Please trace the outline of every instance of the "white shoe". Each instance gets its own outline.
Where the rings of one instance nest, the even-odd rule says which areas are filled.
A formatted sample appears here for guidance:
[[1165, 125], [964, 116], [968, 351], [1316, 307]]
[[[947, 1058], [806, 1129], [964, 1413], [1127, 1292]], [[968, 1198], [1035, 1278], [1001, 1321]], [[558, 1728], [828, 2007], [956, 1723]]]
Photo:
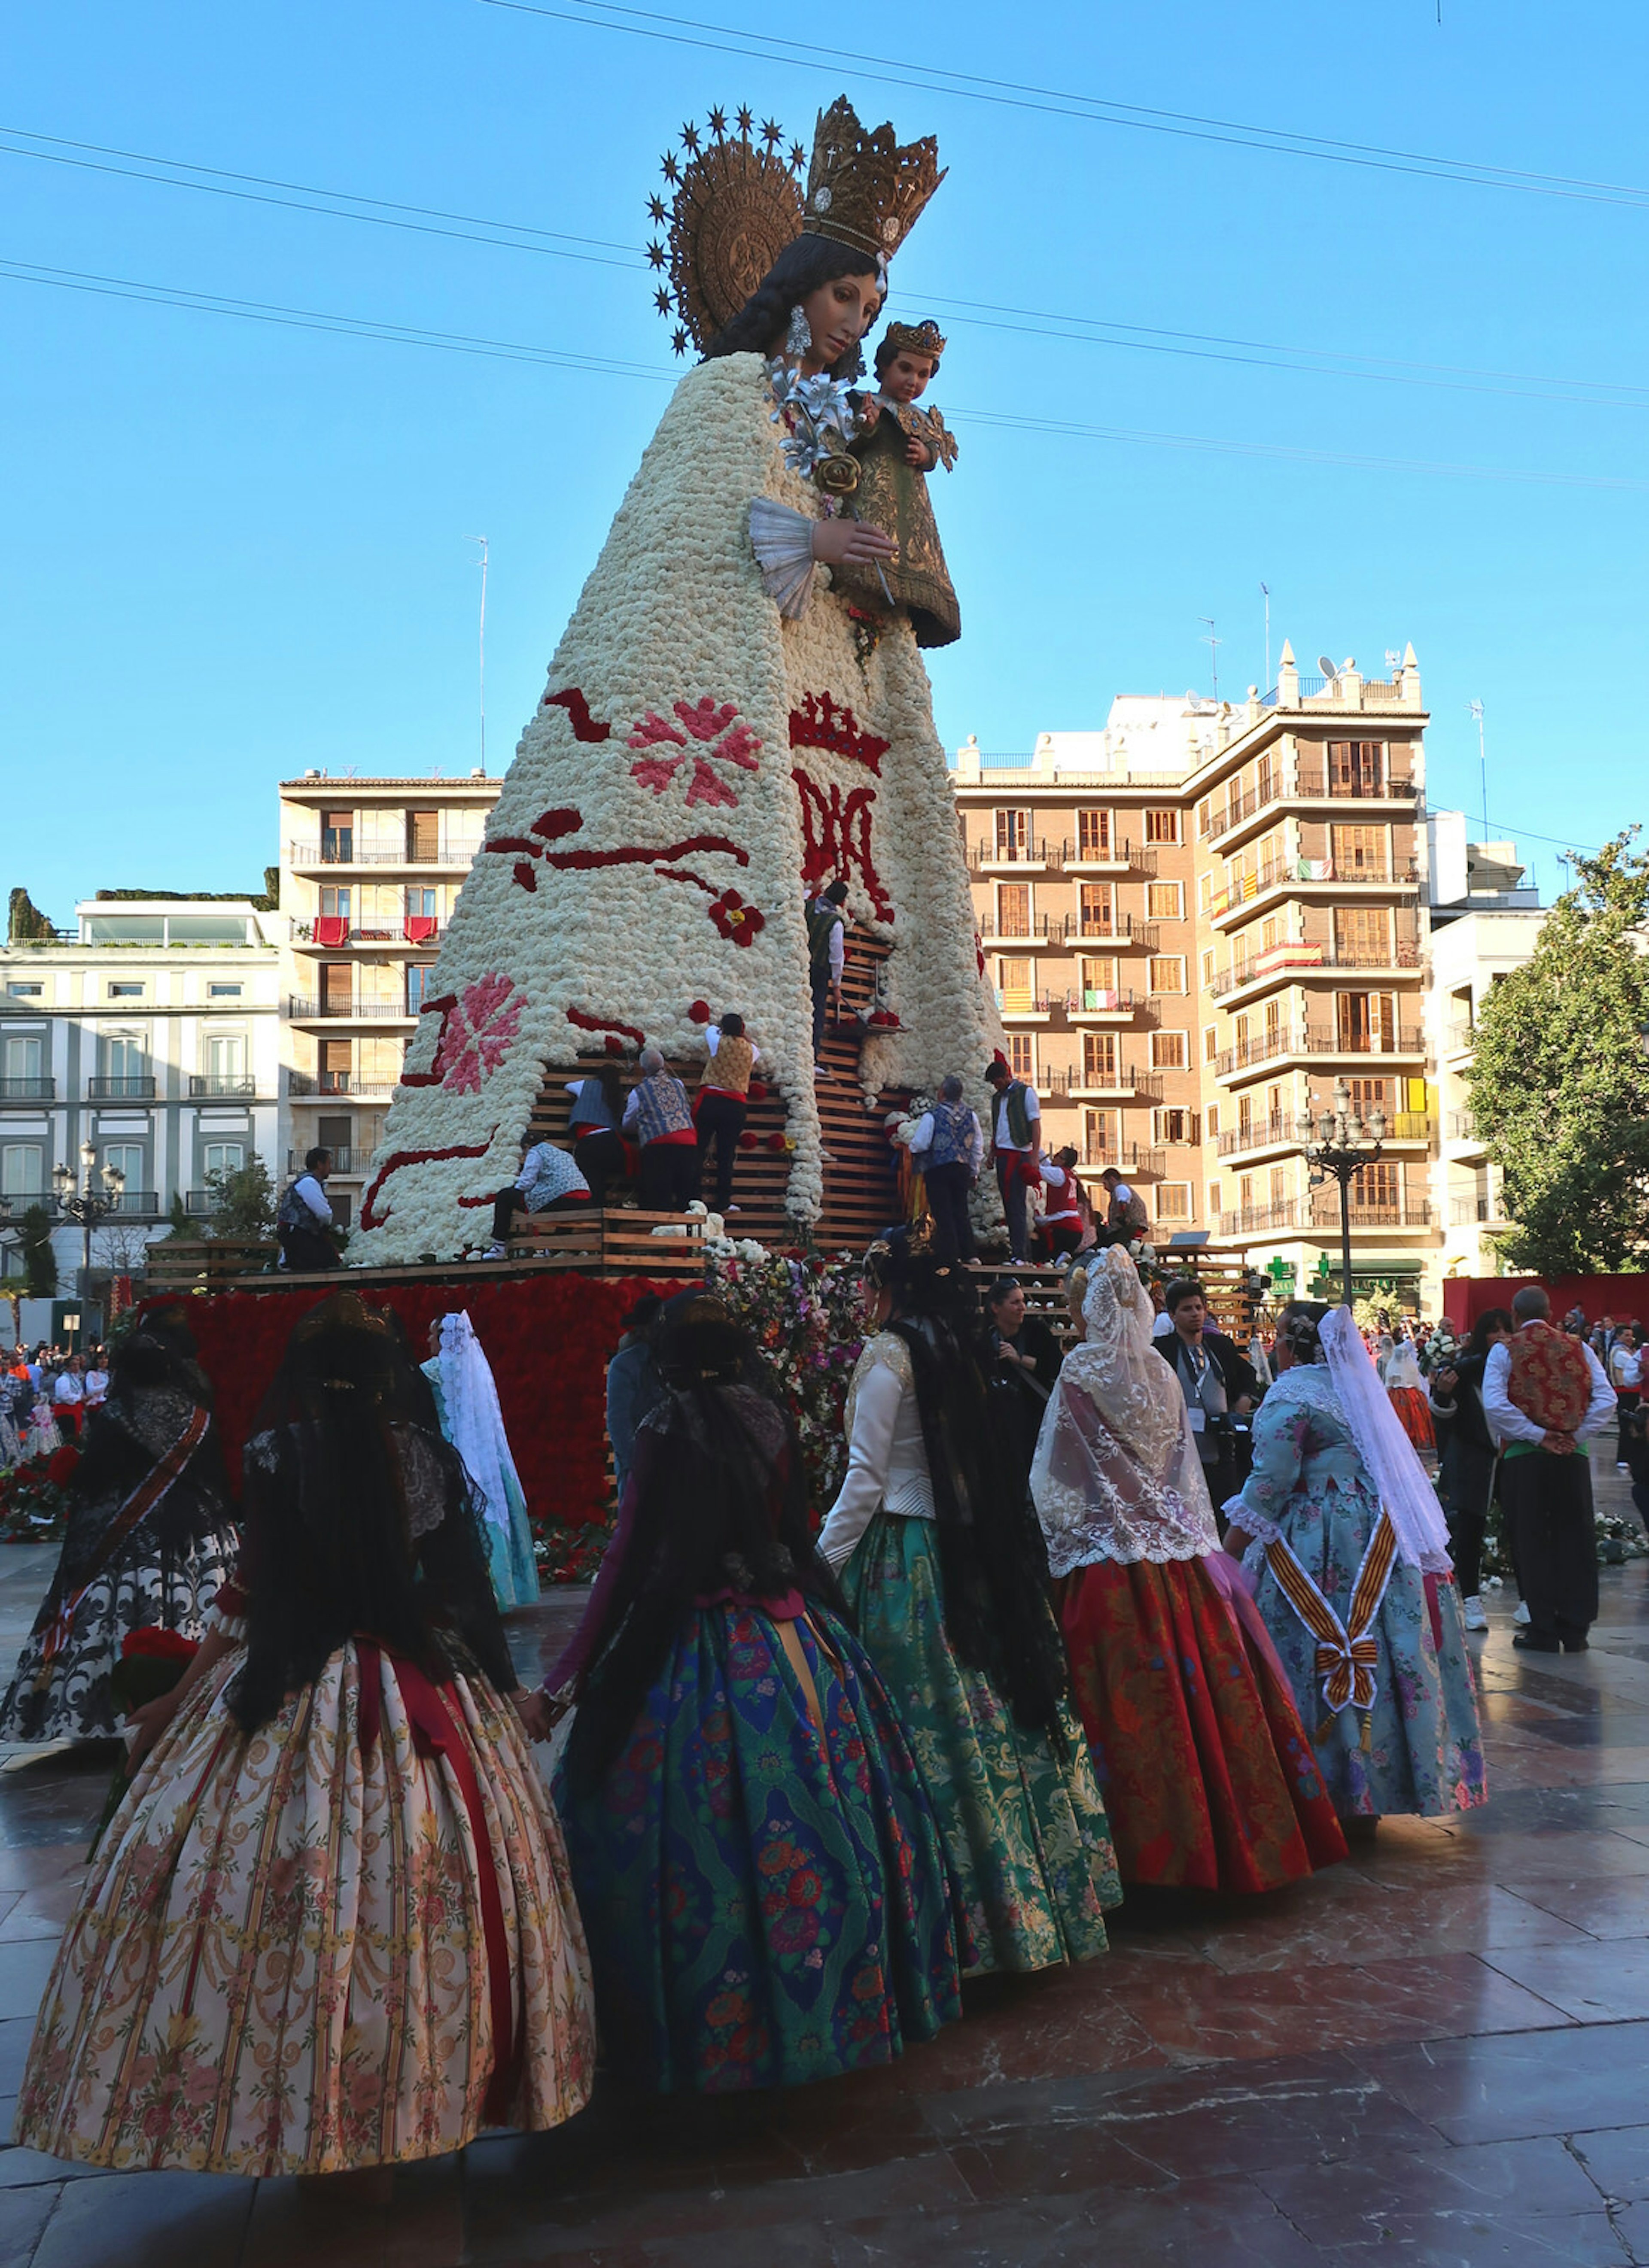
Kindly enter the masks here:
[[815, 1064], [813, 1075], [816, 1080], [827, 1080], [832, 1078], [832, 1074], [828, 1068], [822, 1064]]
[[1520, 1602], [1513, 1616], [1514, 1624], [1522, 1626], [1527, 1626], [1531, 1621], [1530, 1612], [1527, 1602]]
[[836, 1162], [834, 1155], [826, 1149], [821, 1148], [820, 1158], [823, 1162], [832, 1163]]
[[729, 1203], [725, 1210], [728, 1214], [739, 1212], [743, 1210], [736, 1203]]
[[494, 1241], [489, 1245], [480, 1256], [484, 1260], [500, 1260], [508, 1258], [508, 1250], [507, 1245], [499, 1241]]
[[1474, 1595], [1462, 1600], [1464, 1626], [1468, 1631], [1486, 1631], [1490, 1624], [1480, 1596]]

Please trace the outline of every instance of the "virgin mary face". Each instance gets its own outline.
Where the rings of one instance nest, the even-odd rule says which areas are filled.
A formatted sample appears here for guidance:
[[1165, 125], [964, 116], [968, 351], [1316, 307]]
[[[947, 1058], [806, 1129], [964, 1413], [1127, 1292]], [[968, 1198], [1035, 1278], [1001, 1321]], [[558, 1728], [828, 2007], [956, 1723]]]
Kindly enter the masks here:
[[812, 345], [803, 359], [803, 368], [810, 372], [828, 368], [857, 345], [876, 321], [882, 298], [875, 273], [832, 277], [807, 295], [800, 304], [811, 332]]

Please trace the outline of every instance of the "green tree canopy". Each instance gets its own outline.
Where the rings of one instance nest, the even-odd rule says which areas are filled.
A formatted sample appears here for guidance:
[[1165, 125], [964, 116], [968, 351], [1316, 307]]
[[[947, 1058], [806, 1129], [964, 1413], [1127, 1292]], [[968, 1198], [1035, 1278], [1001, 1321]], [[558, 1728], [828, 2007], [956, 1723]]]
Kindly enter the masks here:
[[1649, 853], [1633, 850], [1634, 827], [1593, 856], [1576, 858], [1574, 885], [1552, 906], [1530, 961], [1494, 984], [1478, 1015], [1475, 1060], [1469, 1069], [1474, 1117], [1490, 1159], [1503, 1168], [1506, 1213], [1514, 1225], [1499, 1241], [1500, 1256], [1515, 1270], [1545, 1275], [1632, 1271], [1649, 1262], [1649, 967], [1641, 948], [1649, 916]]
[[204, 1176], [211, 1207], [209, 1230], [213, 1237], [254, 1241], [272, 1239], [275, 1232], [277, 1199], [263, 1159], [255, 1154], [245, 1165], [233, 1170], [212, 1170]]

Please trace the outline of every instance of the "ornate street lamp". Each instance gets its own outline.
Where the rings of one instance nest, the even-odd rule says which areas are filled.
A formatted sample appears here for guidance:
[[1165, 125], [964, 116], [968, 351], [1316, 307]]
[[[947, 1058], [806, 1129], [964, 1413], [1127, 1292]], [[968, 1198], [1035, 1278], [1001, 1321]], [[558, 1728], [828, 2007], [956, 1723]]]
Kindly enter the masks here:
[[1352, 1305], [1350, 1194], [1351, 1182], [1361, 1168], [1380, 1158], [1386, 1123], [1384, 1109], [1377, 1106], [1365, 1120], [1354, 1110], [1349, 1086], [1343, 1076], [1335, 1081], [1333, 1109], [1325, 1109], [1315, 1121], [1316, 1141], [1309, 1145], [1305, 1154], [1313, 1188], [1332, 1179], [1338, 1183], [1340, 1193], [1342, 1304]]
[[90, 1272], [92, 1229], [119, 1208], [124, 1188], [124, 1173], [109, 1162], [101, 1168], [102, 1191], [97, 1188], [96, 1152], [90, 1139], [82, 1142], [79, 1152], [85, 1184], [78, 1187], [73, 1169], [62, 1163], [53, 1169], [53, 1184], [63, 1215], [83, 1227], [83, 1278]]

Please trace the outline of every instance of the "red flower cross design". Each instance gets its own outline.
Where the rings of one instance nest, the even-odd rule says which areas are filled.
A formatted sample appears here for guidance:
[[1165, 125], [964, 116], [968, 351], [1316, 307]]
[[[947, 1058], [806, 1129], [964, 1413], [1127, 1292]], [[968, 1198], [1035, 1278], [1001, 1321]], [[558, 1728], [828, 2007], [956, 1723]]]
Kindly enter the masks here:
[[748, 947], [765, 924], [765, 917], [760, 909], [746, 902], [736, 889], [728, 888], [706, 909], [710, 919], [723, 937], [736, 946]]
[[631, 749], [659, 751], [641, 757], [631, 766], [632, 776], [660, 794], [669, 788], [691, 751], [693, 763], [685, 799], [687, 805], [736, 806], [738, 799], [730, 783], [711, 767], [720, 762], [751, 772], [758, 769], [761, 740], [747, 724], [737, 720], [737, 706], [733, 702], [719, 705], [708, 696], [693, 704], [679, 699], [671, 705], [675, 724], [651, 711], [633, 725], [626, 741]]
[[454, 1093], [478, 1093], [484, 1078], [499, 1067], [518, 1032], [526, 1002], [506, 974], [492, 971], [467, 986], [447, 1009], [433, 1069], [444, 1088]]

